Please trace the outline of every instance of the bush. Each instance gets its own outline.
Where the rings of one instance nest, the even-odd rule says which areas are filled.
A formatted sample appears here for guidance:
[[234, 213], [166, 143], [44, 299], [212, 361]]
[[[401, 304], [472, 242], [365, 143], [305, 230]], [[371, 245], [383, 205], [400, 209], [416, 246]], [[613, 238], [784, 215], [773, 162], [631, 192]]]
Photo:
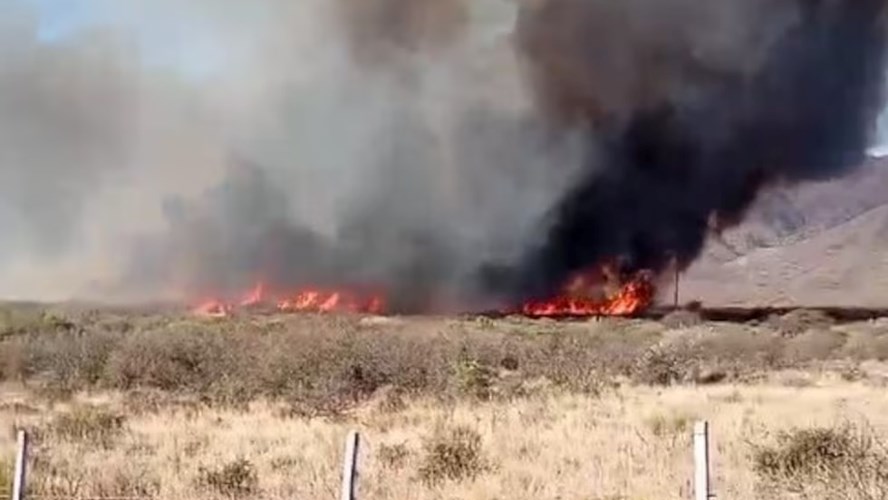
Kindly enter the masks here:
[[0, 492], [7, 492], [12, 491], [14, 471], [14, 465], [8, 461], [0, 459]]
[[440, 428], [423, 443], [424, 455], [418, 472], [420, 480], [427, 485], [435, 485], [447, 480], [457, 481], [465, 479], [473, 479], [490, 468], [482, 454], [482, 442], [480, 434], [471, 428], [463, 426], [458, 426], [447, 428]]
[[57, 415], [49, 424], [48, 431], [59, 439], [72, 442], [94, 444], [106, 448], [110, 448], [116, 439], [124, 431], [125, 417], [97, 407], [84, 406], [75, 408], [72, 412]]
[[[102, 499], [147, 499], [156, 498], [160, 491], [160, 481], [151, 470], [137, 466], [132, 468], [116, 469], [102, 473], [95, 471], [88, 475], [92, 478], [88, 484], [86, 494], [93, 498]], [[76, 497], [81, 495], [73, 495]]]
[[824, 427], [786, 431], [778, 435], [775, 444], [753, 446], [753, 468], [767, 490], [803, 494], [828, 494], [832, 498], [883, 499], [882, 495], [872, 496], [876, 492], [888, 492], [888, 457], [870, 433], [849, 424], [833, 427]]
[[781, 316], [775, 316], [768, 319], [767, 324], [778, 331], [783, 337], [794, 337], [812, 329], [827, 330], [835, 324], [835, 320], [824, 312], [816, 310], [806, 309], [795, 309]]
[[788, 340], [786, 344], [786, 355], [789, 360], [793, 362], [803, 362], [828, 359], [832, 354], [840, 349], [846, 343], [846, 336], [841, 333], [830, 330], [811, 329]]
[[40, 307], [31, 305], [7, 305], [0, 307], [0, 338], [17, 335], [42, 332], [64, 332], [69, 333], [79, 330], [79, 325], [57, 314], [47, 311]]
[[198, 485], [215, 493], [231, 498], [238, 498], [254, 494], [258, 491], [258, 475], [253, 463], [246, 459], [241, 458], [212, 469], [200, 467], [198, 473]]
[[727, 379], [739, 379], [796, 362], [844, 355], [851, 349], [873, 358], [888, 345], [888, 339], [874, 337], [872, 354], [864, 353], [860, 343], [835, 349], [841, 334], [828, 329], [791, 339], [744, 325], [705, 323], [687, 331], [669, 331], [666, 339], [661, 322], [612, 318], [583, 322], [534, 321], [526, 318], [366, 321], [347, 315], [238, 316], [217, 322], [159, 314], [149, 315], [92, 312], [76, 319], [76, 328], [68, 332], [58, 326], [34, 328], [0, 341], [0, 376], [32, 383], [49, 396], [69, 396], [81, 390], [109, 388], [150, 394], [157, 406], [183, 400], [191, 404], [243, 407], [248, 402], [264, 398], [288, 403], [297, 415], [335, 415], [374, 398], [386, 387], [405, 397], [454, 395], [476, 399], [528, 394], [522, 389], [544, 379], [570, 393], [597, 394], [625, 378], [641, 384], [664, 385], [680, 382], [714, 383]]
[[662, 318], [661, 323], [667, 328], [672, 329], [687, 328], [697, 326], [704, 322], [700, 312], [693, 310], [681, 309], [671, 312]]
[[879, 335], [872, 331], [863, 330], [861, 331], [851, 331], [847, 341], [842, 350], [844, 354], [858, 361], [871, 360], [883, 361], [888, 359], [888, 336], [883, 335]]
[[405, 465], [406, 461], [410, 454], [410, 452], [405, 443], [400, 443], [391, 445], [382, 444], [378, 452], [378, 458], [384, 467], [391, 469], [400, 469]]
[[455, 375], [458, 388], [461, 394], [480, 399], [485, 400], [489, 399], [491, 395], [491, 389], [495, 375], [493, 370], [476, 360], [463, 358], [457, 361], [455, 368]]
[[665, 438], [674, 439], [675, 437], [689, 434], [691, 427], [692, 417], [688, 415], [677, 413], [671, 414], [658, 414], [651, 416], [645, 422], [653, 435], [659, 438]]
[[664, 386], [683, 381], [694, 369], [693, 355], [691, 346], [662, 344], [650, 347], [637, 361], [632, 370], [632, 378], [638, 383], [655, 386]]

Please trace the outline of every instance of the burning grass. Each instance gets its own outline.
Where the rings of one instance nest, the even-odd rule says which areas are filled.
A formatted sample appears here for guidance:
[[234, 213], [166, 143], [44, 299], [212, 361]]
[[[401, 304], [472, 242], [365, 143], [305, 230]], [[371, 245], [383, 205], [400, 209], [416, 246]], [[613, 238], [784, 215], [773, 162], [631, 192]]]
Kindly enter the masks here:
[[[575, 275], [563, 285], [562, 289], [552, 296], [527, 301], [516, 307], [506, 307], [501, 312], [505, 314], [521, 314], [532, 317], [585, 316], [632, 316], [647, 309], [653, 302], [656, 292], [653, 273], [642, 271], [631, 276], [618, 273], [613, 265], [603, 265]], [[225, 318], [243, 310], [262, 309], [281, 312], [389, 314], [399, 312], [390, 308], [386, 293], [375, 287], [357, 286], [333, 287], [305, 287], [292, 291], [270, 290], [265, 283], [260, 281], [241, 298], [224, 300], [216, 298], [202, 300], [191, 311], [199, 317]]]
[[[662, 322], [620, 318], [565, 322], [521, 317], [378, 317], [312, 314], [239, 315], [223, 319], [179, 315], [36, 309], [19, 316], [0, 342], [1, 418], [2, 426], [27, 425], [36, 435], [35, 491], [51, 495], [115, 494], [170, 498], [324, 498], [333, 495], [344, 433], [355, 426], [365, 431], [367, 455], [363, 458], [362, 495], [374, 498], [576, 498], [575, 490], [635, 498], [683, 498], [690, 471], [688, 429], [694, 418], [710, 418], [716, 433], [717, 488], [726, 496], [784, 498], [793, 493], [774, 477], [783, 463], [794, 464], [795, 445], [782, 435], [811, 427], [842, 430], [835, 417], [864, 414], [871, 422], [866, 443], [880, 443], [888, 424], [880, 395], [888, 381], [882, 361], [888, 360], [888, 322], [841, 323], [787, 319], [744, 324], [714, 323], [695, 316]], [[839, 492], [854, 478], [840, 470], [816, 491]], [[11, 433], [0, 433], [0, 463], [12, 448]], [[878, 445], [868, 446], [867, 464], [883, 464]], [[881, 487], [879, 474], [868, 474], [859, 491]], [[814, 492], [806, 498], [836, 498]], [[758, 463], [777, 464], [766, 471]]]

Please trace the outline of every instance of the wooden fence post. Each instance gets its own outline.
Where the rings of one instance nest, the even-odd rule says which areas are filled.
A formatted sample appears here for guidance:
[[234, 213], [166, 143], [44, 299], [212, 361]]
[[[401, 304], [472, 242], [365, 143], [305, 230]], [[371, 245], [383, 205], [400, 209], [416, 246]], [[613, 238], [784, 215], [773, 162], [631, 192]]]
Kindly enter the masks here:
[[13, 483], [12, 500], [23, 500], [25, 497], [27, 470], [28, 434], [23, 430], [19, 430], [17, 437], [17, 448]]
[[357, 431], [353, 431], [349, 433], [346, 443], [342, 477], [341, 493], [340, 500], [355, 500], [355, 484], [357, 472], [357, 462], [359, 443], [359, 435]]
[[695, 500], [709, 500], [715, 496], [711, 494], [710, 485], [709, 442], [709, 427], [707, 421], [700, 421], [695, 424], [694, 431], [694, 462], [695, 466], [694, 497]]

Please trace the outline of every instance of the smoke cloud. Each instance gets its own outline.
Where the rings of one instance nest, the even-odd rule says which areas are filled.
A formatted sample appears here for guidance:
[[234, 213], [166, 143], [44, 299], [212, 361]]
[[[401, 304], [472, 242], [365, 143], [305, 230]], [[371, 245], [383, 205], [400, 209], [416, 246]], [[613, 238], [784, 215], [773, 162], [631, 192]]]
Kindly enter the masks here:
[[621, 258], [626, 271], [663, 268], [674, 255], [685, 266], [697, 256], [709, 229], [737, 222], [762, 185], [839, 175], [859, 163], [879, 111], [884, 69], [884, 5], [877, 0], [626, 0], [550, 0], [520, 4], [495, 0], [354, 0], [285, 2], [135, 1], [91, 0], [97, 25], [49, 42], [41, 39], [37, 16], [22, 3], [0, 8], [0, 230], [7, 241], [0, 249], [0, 296], [45, 299], [93, 297], [105, 300], [192, 299], [202, 294], [235, 296], [259, 281], [282, 290], [310, 284], [385, 287], [398, 310], [479, 307], [550, 293], [571, 273], [612, 258]]
[[556, 127], [588, 127], [588, 141], [599, 144], [597, 157], [587, 159], [586, 173], [549, 215], [545, 242], [514, 270], [491, 269], [491, 285], [523, 295], [548, 294], [572, 272], [605, 260], [615, 259], [626, 274], [643, 269], [661, 271], [675, 261], [683, 269], [700, 254], [708, 234], [739, 222], [763, 186], [840, 176], [862, 163], [881, 106], [885, 49], [885, 2], [878, 0], [771, 0], [696, 2], [691, 0], [603, 2], [576, 0], [553, 0], [525, 11], [518, 28], [519, 45], [525, 54], [541, 105]]

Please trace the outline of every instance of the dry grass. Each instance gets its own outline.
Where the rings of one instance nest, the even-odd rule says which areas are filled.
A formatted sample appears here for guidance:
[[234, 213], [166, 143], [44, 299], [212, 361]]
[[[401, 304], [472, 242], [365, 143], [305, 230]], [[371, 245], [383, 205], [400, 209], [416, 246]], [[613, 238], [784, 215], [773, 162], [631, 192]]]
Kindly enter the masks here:
[[[888, 429], [888, 405], [883, 388], [821, 376], [804, 388], [786, 387], [777, 379], [755, 385], [656, 388], [626, 387], [597, 397], [549, 390], [517, 401], [459, 402], [449, 405], [433, 400], [413, 400], [402, 410], [390, 413], [368, 405], [335, 420], [282, 416], [274, 403], [253, 403], [247, 411], [207, 408], [196, 410], [171, 409], [132, 417], [112, 448], [67, 440], [39, 440], [35, 450], [34, 491], [54, 495], [147, 495], [159, 498], [334, 498], [345, 434], [354, 427], [363, 432], [360, 490], [364, 498], [393, 499], [413, 498], [518, 499], [591, 498], [686, 499], [691, 469], [689, 428], [696, 417], [712, 421], [715, 488], [725, 498], [793, 498], [808, 477], [822, 482], [804, 498], [883, 499], [888, 487], [883, 476], [885, 455], [875, 441], [845, 439], [844, 429], [873, 429], [867, 436], [883, 436]], [[38, 429], [52, 424], [54, 412], [68, 410], [48, 406], [40, 417], [0, 413], [0, 422], [9, 427], [15, 421]], [[113, 407], [123, 404], [124, 397], [104, 395], [97, 403]], [[6, 439], [0, 447], [4, 454], [11, 453], [12, 440]], [[813, 429], [800, 436], [796, 429]], [[826, 494], [844, 491], [845, 497]]]
[[687, 499], [691, 474], [690, 429], [696, 418], [710, 419], [714, 435], [715, 489], [723, 498], [792, 498], [866, 500], [888, 498], [887, 453], [881, 445], [888, 435], [888, 400], [884, 395], [888, 374], [885, 324], [832, 325], [815, 318], [790, 318], [753, 325], [709, 324], [690, 318], [668, 324], [616, 320], [574, 323], [486, 318], [365, 319], [346, 317], [253, 317], [221, 322], [171, 316], [54, 313], [52, 322], [45, 313], [32, 313], [32, 324], [19, 318], [0, 343], [0, 428], [0, 466], [11, 459], [14, 427], [25, 426], [35, 434], [32, 492], [49, 496], [138, 496], [162, 499], [269, 498], [335, 498], [344, 437], [351, 428], [363, 432], [360, 489], [363, 498], [557, 499]]

